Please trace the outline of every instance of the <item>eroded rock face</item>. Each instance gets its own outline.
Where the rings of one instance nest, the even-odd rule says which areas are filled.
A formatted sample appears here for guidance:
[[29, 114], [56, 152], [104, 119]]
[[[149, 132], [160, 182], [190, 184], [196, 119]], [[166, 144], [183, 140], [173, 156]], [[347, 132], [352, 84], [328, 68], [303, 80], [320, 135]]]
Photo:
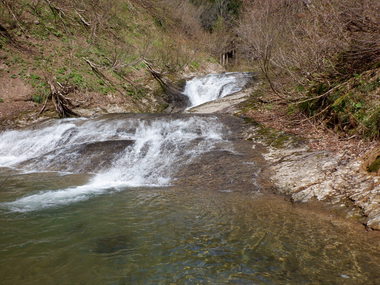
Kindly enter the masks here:
[[37, 169], [52, 171], [63, 171], [75, 173], [95, 173], [110, 167], [114, 159], [128, 147], [132, 145], [135, 141], [131, 140], [105, 140], [107, 141], [88, 142], [86, 143], [70, 145], [62, 147], [38, 157], [25, 161], [17, 165], [17, 168], [34, 170]]
[[[289, 195], [296, 201], [306, 202], [312, 199], [324, 200], [329, 201], [335, 204], [342, 204], [348, 201], [360, 210], [363, 215], [367, 217], [366, 225], [374, 229], [380, 230], [380, 178], [375, 176], [371, 176], [363, 170], [361, 161], [357, 158], [342, 154], [338, 154], [327, 151], [313, 151], [304, 144], [296, 145], [289, 144], [282, 148], [275, 148], [267, 145], [268, 152], [263, 154], [270, 166], [268, 170], [271, 174], [271, 180], [280, 192]], [[248, 138], [254, 138], [258, 128], [252, 127], [247, 134]], [[265, 141], [261, 142], [265, 145]]]

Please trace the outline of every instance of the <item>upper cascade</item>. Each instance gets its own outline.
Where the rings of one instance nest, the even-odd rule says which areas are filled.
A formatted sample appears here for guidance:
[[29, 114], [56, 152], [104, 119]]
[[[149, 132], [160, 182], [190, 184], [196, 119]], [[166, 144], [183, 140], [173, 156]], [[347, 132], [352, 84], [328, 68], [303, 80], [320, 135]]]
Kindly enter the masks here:
[[190, 104], [189, 108], [203, 104], [207, 102], [215, 100], [233, 94], [242, 90], [251, 82], [253, 78], [253, 74], [248, 72], [227, 72], [229, 73], [214, 74], [210, 74], [205, 76], [199, 77], [195, 77], [187, 82], [183, 94], [189, 98]]

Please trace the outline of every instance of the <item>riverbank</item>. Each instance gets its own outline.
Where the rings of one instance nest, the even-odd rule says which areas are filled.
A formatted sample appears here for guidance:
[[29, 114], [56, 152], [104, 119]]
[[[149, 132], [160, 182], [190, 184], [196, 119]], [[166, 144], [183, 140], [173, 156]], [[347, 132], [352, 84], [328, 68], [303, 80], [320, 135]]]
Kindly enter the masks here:
[[[235, 115], [245, 118], [249, 125], [243, 133], [243, 138], [264, 145], [267, 151], [263, 155], [268, 164], [265, 175], [269, 177], [279, 193], [287, 195], [295, 202], [306, 202], [314, 200], [326, 201], [343, 210], [359, 222], [372, 229], [380, 230], [380, 181], [379, 177], [366, 171], [369, 162], [368, 158], [377, 158], [372, 154], [378, 151], [379, 143], [367, 142], [356, 138], [342, 139], [336, 134], [306, 119], [287, 114], [284, 107], [262, 103], [258, 108], [252, 108], [253, 101], [258, 99], [251, 95], [259, 92], [262, 87], [259, 82], [255, 82], [254, 86], [229, 96], [194, 107], [186, 112], [196, 114], [221, 113]], [[3, 127], [9, 128], [20, 127], [49, 118], [49, 113], [44, 116], [38, 116], [39, 105], [23, 99], [19, 96], [1, 104], [7, 112], [3, 112]], [[130, 111], [121, 102], [100, 100], [97, 104], [78, 105], [74, 110], [85, 117], [107, 113], [122, 113]], [[27, 87], [20, 84], [7, 86], [12, 91], [7, 94], [16, 94], [16, 90], [27, 91]], [[209, 65], [204, 69], [204, 73], [211, 72], [215, 69], [220, 70], [219, 66]], [[28, 112], [20, 112], [19, 104], [28, 104]], [[183, 74], [188, 78], [195, 74]]]
[[265, 170], [278, 192], [290, 196], [294, 202], [308, 202], [314, 200], [327, 202], [334, 207], [342, 210], [350, 217], [355, 219], [370, 229], [380, 230], [380, 180], [378, 176], [370, 174], [366, 170], [368, 159], [379, 147], [379, 143], [368, 142], [354, 138], [343, 140], [336, 135], [306, 120], [302, 123], [289, 115], [279, 106], [268, 108], [268, 104], [262, 104], [262, 108], [251, 109], [246, 113], [246, 106], [252, 103], [255, 98], [250, 96], [260, 88], [260, 85], [229, 96], [191, 109], [190, 113], [229, 113], [244, 117], [250, 125], [244, 132], [244, 138], [264, 145], [267, 150], [263, 155], [269, 166]]

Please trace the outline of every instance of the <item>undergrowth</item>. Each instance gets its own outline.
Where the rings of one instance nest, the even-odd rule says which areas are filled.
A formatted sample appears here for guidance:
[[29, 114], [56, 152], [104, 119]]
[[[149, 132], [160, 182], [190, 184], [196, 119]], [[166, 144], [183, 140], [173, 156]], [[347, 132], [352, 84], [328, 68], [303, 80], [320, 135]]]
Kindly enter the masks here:
[[[21, 79], [34, 88], [32, 100], [38, 103], [43, 102], [48, 94], [48, 82], [53, 81], [72, 86], [81, 92], [93, 92], [103, 94], [118, 94], [131, 99], [131, 105], [134, 99], [140, 100], [145, 97], [148, 91], [146, 87], [152, 80], [142, 60], [147, 59], [161, 72], [165, 74], [176, 73], [188, 66], [196, 71], [209, 57], [206, 52], [194, 46], [195, 40], [204, 36], [189, 23], [190, 30], [179, 27], [178, 22], [185, 13], [176, 15], [163, 5], [165, 1], [155, 1], [119, 0], [115, 1], [97, 0], [49, 0], [0, 0], [0, 56], [9, 69], [16, 72], [13, 76]], [[187, 16], [188, 21], [193, 20]]]
[[342, 82], [327, 83], [326, 81], [312, 83], [308, 88], [306, 94], [306, 99], [299, 106], [300, 110], [309, 116], [322, 120], [328, 127], [345, 134], [352, 136], [359, 135], [371, 139], [380, 139], [380, 68], [362, 73]]

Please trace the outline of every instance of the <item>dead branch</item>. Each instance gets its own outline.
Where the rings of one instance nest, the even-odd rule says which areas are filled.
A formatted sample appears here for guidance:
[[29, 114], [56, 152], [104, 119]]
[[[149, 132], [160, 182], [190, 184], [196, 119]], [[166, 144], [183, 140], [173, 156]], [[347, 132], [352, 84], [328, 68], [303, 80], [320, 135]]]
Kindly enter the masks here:
[[54, 15], [60, 17], [62, 20], [65, 15], [65, 12], [60, 8], [54, 5], [49, 1], [51, 0], [45, 0], [45, 1]]
[[183, 93], [179, 90], [180, 89], [173, 84], [174, 83], [169, 82], [163, 78], [163, 77], [159, 72], [155, 70], [152, 66], [147, 60], [143, 59], [144, 64], [147, 66], [149, 72], [150, 72], [154, 79], [156, 79], [164, 90], [169, 93]]
[[117, 86], [101, 72], [97, 66], [92, 62], [89, 59], [85, 58], [84, 59], [96, 76], [104, 81], [108, 86], [117, 90], [120, 94], [124, 96], [125, 94], [117, 88]]
[[147, 66], [148, 70], [155, 80], [157, 80], [167, 96], [167, 102], [174, 105], [173, 111], [179, 111], [186, 108], [188, 105], [188, 99], [175, 84], [164, 79], [162, 75], [152, 67], [152, 65], [145, 59], [143, 59], [144, 64]]
[[19, 18], [17, 17], [12, 8], [6, 0], [1, 0], [1, 1], [3, 4], [7, 9], [12, 16], [23, 33], [25, 36], [26, 34], [26, 33], [22, 25], [21, 26], [21, 22]]
[[81, 22], [84, 26], [88, 28], [89, 27], [91, 26], [91, 23], [86, 20], [76, 9], [75, 11], [79, 18]]
[[96, 76], [103, 80], [106, 84], [110, 87], [116, 88], [113, 82], [104, 75], [95, 64], [88, 59], [86, 58], [84, 58], [84, 59]]
[[50, 0], [44, 0], [47, 4], [55, 17], [58, 17], [62, 24], [66, 32], [68, 33], [70, 31], [67, 28], [66, 23], [64, 19], [66, 17], [66, 13], [64, 12], [62, 8], [60, 8], [57, 6], [52, 4]]
[[[126, 94], [122, 91], [109, 79], [103, 74], [95, 64], [88, 59], [86, 58], [84, 58], [84, 59], [96, 76], [104, 81], [109, 87], [113, 88], [118, 92], [124, 97], [126, 97]], [[133, 98], [130, 98], [130, 99], [136, 106], [139, 110], [142, 110], [141, 102], [139, 102]], [[134, 88], [136, 87], [134, 86], [133, 86]]]

